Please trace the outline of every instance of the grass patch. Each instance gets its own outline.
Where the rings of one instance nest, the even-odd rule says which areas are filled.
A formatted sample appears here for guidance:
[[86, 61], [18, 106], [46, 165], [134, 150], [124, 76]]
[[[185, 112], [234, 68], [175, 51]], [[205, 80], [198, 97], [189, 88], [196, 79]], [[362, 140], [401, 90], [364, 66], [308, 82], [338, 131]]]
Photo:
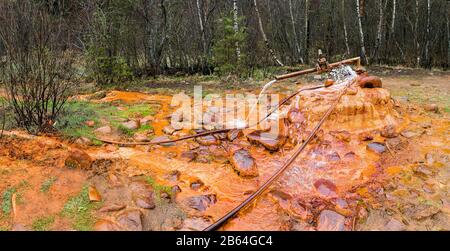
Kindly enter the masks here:
[[[129, 129], [122, 126], [122, 122], [130, 118], [141, 116], [143, 117], [154, 114], [154, 110], [150, 104], [142, 104], [122, 105], [123, 109], [119, 109], [115, 106], [109, 103], [100, 104], [81, 101], [71, 101], [66, 104], [64, 112], [61, 115], [56, 126], [59, 131], [66, 137], [74, 139], [84, 137], [92, 140], [94, 145], [100, 145], [103, 143], [95, 139], [94, 130], [102, 126], [100, 121], [104, 120], [108, 121], [111, 126], [112, 127], [116, 128], [124, 134], [130, 136], [134, 135], [135, 131]], [[94, 121], [96, 126], [94, 127], [90, 127], [86, 125], [86, 121]]]
[[152, 177], [148, 176], [144, 176], [144, 180], [150, 185], [151, 185], [156, 193], [157, 197], [155, 198], [159, 199], [162, 192], [164, 192], [172, 196], [172, 190], [170, 186], [166, 186], [158, 184]]
[[44, 193], [47, 193], [56, 180], [57, 180], [56, 177], [52, 177], [43, 182], [41, 186], [40, 191]]
[[62, 212], [61, 210], [61, 215], [68, 218], [73, 220], [72, 226], [75, 230], [82, 231], [91, 231], [95, 222], [95, 218], [92, 211], [99, 207], [101, 203], [94, 203], [90, 202], [88, 192], [88, 186], [84, 186], [79, 194], [69, 199], [64, 206]]
[[2, 211], [4, 215], [8, 215], [11, 213], [12, 207], [12, 195], [17, 192], [16, 188], [12, 187], [5, 190], [2, 195]]
[[32, 229], [35, 231], [48, 231], [55, 221], [55, 217], [53, 216], [49, 216], [45, 217], [42, 217], [35, 220], [32, 224]]

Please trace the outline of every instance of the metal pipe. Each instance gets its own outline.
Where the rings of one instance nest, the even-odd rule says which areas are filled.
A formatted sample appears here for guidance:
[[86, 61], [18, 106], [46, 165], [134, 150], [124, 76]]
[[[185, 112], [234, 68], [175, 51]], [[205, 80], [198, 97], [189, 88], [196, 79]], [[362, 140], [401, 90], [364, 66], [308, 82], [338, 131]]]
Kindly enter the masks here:
[[304, 143], [300, 146], [283, 166], [276, 172], [272, 175], [270, 179], [265, 182], [257, 191], [252, 194], [244, 201], [239, 205], [216, 222], [209, 226], [203, 231], [212, 231], [216, 230], [234, 216], [242, 209], [254, 200], [266, 190], [282, 173], [290, 167], [290, 166], [306, 147], [314, 137], [322, 125], [329, 116], [333, 111], [348, 88], [349, 87], [356, 82], [355, 78], [346, 85], [338, 96], [338, 97], [323, 116], [319, 122], [315, 127]]
[[[294, 72], [287, 74], [277, 76], [274, 78], [278, 81], [287, 79], [303, 75], [312, 73], [317, 72], [317, 69], [316, 68], [313, 68], [304, 70]], [[361, 61], [360, 57], [356, 57], [354, 58], [348, 59], [338, 62], [330, 64], [329, 65], [329, 66], [331, 69], [339, 66], [343, 64], [352, 64], [356, 63], [356, 64], [359, 68]]]

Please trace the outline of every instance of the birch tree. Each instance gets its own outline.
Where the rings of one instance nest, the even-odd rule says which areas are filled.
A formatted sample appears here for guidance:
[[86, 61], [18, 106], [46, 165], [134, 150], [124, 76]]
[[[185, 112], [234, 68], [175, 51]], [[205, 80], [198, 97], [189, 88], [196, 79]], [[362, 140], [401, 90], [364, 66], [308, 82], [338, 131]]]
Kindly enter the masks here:
[[361, 56], [365, 64], [369, 64], [369, 62], [366, 55], [366, 52], [364, 38], [364, 34], [362, 24], [362, 20], [360, 5], [359, 0], [355, 0], [356, 2], [356, 6], [357, 16], [359, 31], [360, 40]]
[[264, 41], [267, 48], [274, 61], [280, 66], [284, 66], [284, 64], [279, 60], [271, 46], [269, 42], [265, 32], [264, 29], [257, 3], [257, 0], [254, 0], [253, 3], [257, 17], [259, 25], [259, 28]]
[[430, 56], [430, 44], [431, 36], [430, 38], [431, 22], [431, 0], [427, 0], [427, 23], [426, 27], [425, 52], [425, 59], [426, 67], [430, 67], [431, 63]]
[[306, 60], [306, 62], [309, 62], [308, 57], [309, 59], [309, 0], [305, 0], [305, 13], [304, 34], [304, 52]]
[[292, 0], [289, 0], [289, 8], [291, 23], [293, 32], [295, 47], [297, 55], [299, 58], [300, 63], [303, 64], [304, 62], [303, 58], [301, 54], [301, 46], [299, 43], [299, 41], [296, 29], [296, 24], [293, 12], [293, 9]]
[[346, 18], [345, 11], [345, 0], [341, 0], [341, 7], [342, 17], [344, 33], [344, 37], [346, 49], [346, 54], [347, 56], [350, 55], [350, 48], [348, 39], [348, 35], [346, 21], [345, 16]]
[[[233, 24], [234, 29], [234, 33], [235, 31], [236, 35], [239, 31], [239, 26], [238, 13], [238, 9], [237, 0], [233, 0], [233, 20], [234, 26]], [[237, 59], [239, 62], [241, 58], [241, 52], [239, 42], [236, 41], [235, 45], [236, 49], [235, 47]]]
[[202, 63], [205, 64], [205, 62], [207, 55], [207, 45], [205, 31], [204, 23], [202, 15], [200, 0], [196, 0], [197, 13], [199, 22], [199, 26], [201, 34], [202, 45], [203, 49], [203, 56]]

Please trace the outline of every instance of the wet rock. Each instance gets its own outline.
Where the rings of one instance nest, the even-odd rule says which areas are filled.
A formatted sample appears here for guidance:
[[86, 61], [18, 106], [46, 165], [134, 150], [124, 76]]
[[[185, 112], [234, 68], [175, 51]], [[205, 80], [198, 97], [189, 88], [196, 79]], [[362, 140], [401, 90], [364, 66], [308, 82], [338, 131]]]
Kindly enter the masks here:
[[199, 211], [204, 211], [210, 206], [216, 203], [217, 202], [216, 195], [212, 194], [208, 195], [204, 195], [191, 197], [187, 199], [187, 205], [191, 208], [195, 209]]
[[129, 189], [131, 190], [133, 199], [136, 205], [137, 206], [144, 209], [151, 209], [155, 208], [154, 198], [154, 194], [153, 189], [150, 185], [145, 182], [141, 181], [135, 181], [131, 183], [130, 182]]
[[318, 220], [317, 230], [320, 231], [345, 231], [345, 217], [333, 211], [327, 210], [325, 210], [321, 212], [321, 213]]
[[136, 130], [140, 128], [140, 121], [138, 121], [130, 120], [130, 121], [122, 123], [122, 127], [123, 126], [128, 129], [131, 130]]
[[[166, 136], [158, 136], [160, 137], [156, 137], [150, 141], [153, 143], [168, 141], [170, 140], [170, 138]], [[159, 145], [167, 147], [169, 146], [173, 146], [176, 144], [173, 142], [169, 142], [171, 143], [163, 143], [159, 144]]]
[[100, 219], [95, 223], [93, 228], [95, 232], [96, 231], [119, 231], [121, 230], [119, 225], [109, 220], [104, 219]]
[[406, 226], [401, 222], [395, 219], [392, 219], [384, 226], [384, 230], [387, 231], [404, 231], [406, 230]]
[[88, 146], [92, 145], [92, 141], [89, 139], [85, 137], [82, 137], [78, 138], [75, 142], [75, 144], [81, 145]]
[[243, 134], [242, 130], [232, 130], [227, 133], [227, 138], [229, 141], [233, 141], [238, 138], [242, 136]]
[[91, 121], [87, 121], [86, 120], [85, 125], [89, 127], [94, 127], [95, 125], [95, 121], [89, 120]]
[[324, 179], [320, 179], [314, 182], [314, 186], [319, 194], [324, 197], [327, 198], [336, 198], [337, 196], [337, 189], [336, 185], [332, 182], [328, 180]]
[[258, 144], [259, 144], [263, 146], [267, 149], [271, 151], [276, 151], [280, 149], [286, 142], [286, 137], [270, 135], [271, 134], [264, 133], [260, 131], [256, 131], [246, 136], [251, 143]]
[[382, 86], [382, 82], [380, 78], [375, 76], [365, 76], [367, 77], [362, 76], [358, 81], [358, 85], [362, 88], [381, 88]]
[[366, 132], [367, 133], [361, 133], [359, 136], [359, 140], [362, 141], [370, 141], [374, 139], [374, 138], [371, 134]]
[[154, 201], [153, 198], [139, 197], [135, 199], [135, 203], [137, 207], [144, 209], [154, 209], [156, 206]]
[[397, 134], [396, 129], [394, 125], [388, 125], [382, 129], [380, 133], [382, 137], [389, 138], [394, 138], [398, 137], [398, 132]]
[[17, 223], [13, 225], [11, 229], [13, 231], [31, 231], [31, 229], [26, 227], [25, 225], [18, 223]]
[[429, 153], [428, 152], [425, 156], [426, 164], [431, 166], [432, 165], [433, 165], [435, 161], [434, 162], [433, 154]]
[[70, 149], [69, 151], [69, 155], [66, 159], [65, 162], [65, 166], [71, 168], [89, 169], [92, 166], [93, 160], [87, 153], [81, 150], [77, 149]]
[[135, 133], [134, 138], [135, 141], [138, 142], [150, 142], [150, 140], [147, 134], [148, 133]]
[[404, 137], [409, 139], [415, 137], [419, 136], [419, 134], [411, 131], [402, 131], [400, 135]]
[[427, 178], [432, 175], [433, 175], [432, 169], [431, 171], [426, 165], [420, 165], [413, 171], [416, 171], [414, 172], [420, 176]]
[[123, 213], [118, 216], [117, 221], [123, 228], [124, 230], [131, 231], [142, 231], [143, 229], [142, 222], [142, 218], [143, 216], [140, 210], [130, 210]]
[[345, 142], [350, 142], [351, 138], [351, 134], [347, 131], [343, 131], [345, 130], [341, 131], [333, 131], [329, 133], [337, 139]]
[[194, 150], [199, 148], [200, 146], [201, 145], [196, 142], [189, 142], [188, 147], [190, 150]]
[[180, 193], [182, 191], [180, 187], [177, 185], [176, 185], [172, 187], [171, 190], [172, 194], [175, 195], [178, 193]]
[[194, 151], [186, 151], [182, 153], [180, 157], [184, 160], [190, 162], [195, 160], [197, 156], [197, 153]]
[[166, 179], [170, 181], [174, 182], [178, 181], [181, 175], [181, 172], [177, 170], [174, 170], [170, 172], [166, 175]]
[[386, 150], [386, 146], [383, 144], [378, 142], [374, 142], [367, 145], [367, 150], [368, 150], [375, 153], [380, 154], [384, 153]]
[[440, 212], [440, 209], [436, 207], [428, 205], [420, 205], [416, 207], [415, 207], [412, 212], [411, 217], [416, 220], [422, 220], [433, 216]]
[[337, 198], [335, 202], [335, 208], [336, 212], [340, 214], [348, 217], [352, 215], [353, 213], [349, 208], [347, 201], [341, 198]]
[[335, 81], [332, 79], [328, 79], [324, 82], [324, 86], [327, 87], [329, 87], [335, 84]]
[[110, 126], [103, 126], [105, 127], [101, 127], [95, 130], [94, 133], [99, 134], [105, 135], [113, 133], [112, 132], [112, 130]]
[[304, 221], [308, 221], [312, 219], [313, 218], [313, 214], [312, 213], [306, 206], [306, 205], [299, 200], [293, 200], [290, 205], [290, 211], [295, 217], [300, 219]]
[[356, 160], [357, 156], [354, 152], [349, 152], [345, 154], [343, 159], [346, 161], [351, 161]]
[[255, 160], [250, 154], [247, 150], [242, 149], [234, 152], [231, 156], [230, 161], [234, 168], [239, 174], [240, 176], [247, 177], [255, 177], [259, 175]]
[[171, 159], [173, 159], [178, 156], [177, 152], [167, 152], [165, 155], [166, 158]]
[[298, 124], [302, 123], [306, 120], [304, 116], [299, 109], [295, 108], [291, 108], [293, 109], [290, 109], [287, 115], [289, 122], [294, 124]]
[[97, 189], [93, 186], [89, 186], [88, 191], [89, 200], [92, 202], [98, 202], [102, 200], [101, 196]]
[[175, 131], [176, 133], [177, 129], [176, 129], [170, 125], [168, 126], [167, 126], [163, 128], [163, 132], [168, 135], [173, 135]]
[[438, 105], [434, 104], [428, 104], [424, 106], [425, 111], [437, 113], [439, 112], [439, 108]]
[[327, 161], [334, 162], [340, 161], [341, 160], [340, 156], [337, 152], [333, 152], [333, 153], [327, 155], [326, 157]]
[[204, 187], [204, 183], [200, 180], [197, 180], [190, 183], [190, 188], [193, 190], [199, 190], [203, 185]]
[[99, 209], [99, 212], [104, 213], [110, 212], [114, 212], [122, 210], [126, 208], [126, 205], [118, 204], [110, 204], [112, 205], [107, 205], [102, 207], [102, 208]]
[[152, 121], [154, 121], [154, 117], [150, 115], [148, 116], [147, 116], [141, 119], [140, 121], [141, 125], [147, 125], [151, 124]]
[[220, 140], [219, 140], [215, 137], [212, 135], [207, 135], [205, 136], [196, 138], [196, 141], [201, 145], [205, 146], [218, 145], [220, 144]]

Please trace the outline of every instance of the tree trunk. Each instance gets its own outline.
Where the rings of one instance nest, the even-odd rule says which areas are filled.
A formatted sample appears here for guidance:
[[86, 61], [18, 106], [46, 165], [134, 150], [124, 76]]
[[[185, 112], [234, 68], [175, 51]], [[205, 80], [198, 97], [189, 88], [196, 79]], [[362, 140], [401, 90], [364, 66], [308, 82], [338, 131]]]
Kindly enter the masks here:
[[[238, 11], [237, 0], [233, 0], [233, 14], [234, 30], [236, 34], [239, 32], [239, 28]], [[236, 42], [235, 44], [236, 56], [239, 63], [241, 57], [241, 53], [240, 49], [239, 42]]]
[[309, 0], [305, 0], [305, 13], [304, 36], [304, 57], [307, 64], [309, 61]]
[[430, 38], [431, 22], [431, 0], [427, 0], [427, 24], [426, 33], [425, 56], [425, 63], [427, 68], [431, 67], [430, 48], [430, 44], [431, 36]]
[[348, 57], [350, 54], [350, 49], [349, 45], [348, 36], [347, 27], [345, 19], [345, 0], [341, 0], [342, 17], [344, 32], [344, 37], [345, 39], [346, 51]]
[[201, 9], [200, 0], [196, 0], [197, 10], [198, 17], [199, 21], [199, 25], [200, 29], [202, 42], [203, 48], [203, 57], [202, 61], [203, 65], [205, 63], [205, 59], [207, 55], [207, 46], [205, 32], [204, 26]]
[[284, 66], [284, 65], [277, 57], [275, 53], [271, 47], [264, 30], [260, 14], [257, 4], [257, 1], [255, 0], [253, 2], [254, 6], [257, 16], [259, 24], [259, 28], [262, 35], [267, 48], [273, 59], [279, 66]]
[[375, 49], [373, 55], [378, 64], [379, 63], [380, 63], [379, 57], [380, 53], [380, 49], [382, 46], [383, 42], [384, 22], [384, 12], [385, 6], [383, 6], [383, 0], [380, 0], [378, 1], [379, 5], [379, 20], [377, 30], [377, 36], [376, 40]]
[[362, 18], [360, 10], [360, 5], [359, 0], [356, 0], [356, 7], [359, 31], [360, 39], [361, 56], [363, 60], [363, 61], [365, 64], [369, 64], [369, 62], [366, 55], [366, 52], [364, 40], [364, 35], [361, 18]]
[[392, 14], [392, 20], [390, 30], [391, 37], [392, 36], [395, 34], [395, 29], [396, 13], [396, 0], [393, 0], [393, 5], [392, 9], [393, 7]]
[[301, 52], [301, 46], [300, 46], [296, 30], [296, 24], [293, 12], [292, 1], [293, 0], [289, 0], [289, 8], [291, 21], [293, 32], [295, 46], [297, 54], [299, 58], [300, 63], [302, 64], [304, 63], [303, 58]]
[[448, 42], [447, 51], [447, 64], [446, 68], [447, 70], [450, 66], [450, 26], [449, 22], [450, 10], [450, 1], [447, 1], [447, 6], [446, 4], [447, 10], [446, 20], [447, 32], [447, 44]]
[[418, 38], [418, 32], [419, 14], [419, 0], [416, 0], [415, 3], [415, 17], [414, 32], [414, 36], [416, 51], [416, 67], [419, 67], [421, 63], [421, 55], [420, 46]]

